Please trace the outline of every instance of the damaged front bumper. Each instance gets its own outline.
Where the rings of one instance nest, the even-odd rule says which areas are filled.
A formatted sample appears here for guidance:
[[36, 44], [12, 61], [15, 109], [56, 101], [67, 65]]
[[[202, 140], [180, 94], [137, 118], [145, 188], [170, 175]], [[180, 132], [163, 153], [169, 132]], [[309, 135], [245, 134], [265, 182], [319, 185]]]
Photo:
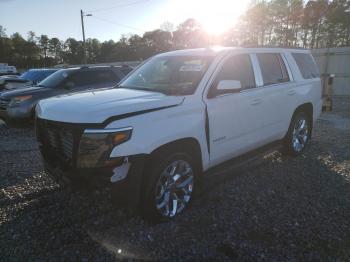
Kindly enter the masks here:
[[[140, 170], [139, 166], [141, 165], [143, 169], [143, 167], [145, 160], [148, 157], [145, 155], [137, 155], [133, 156], [121, 158], [118, 165], [113, 167], [70, 168], [63, 168], [59, 165], [55, 165], [45, 160], [44, 161], [45, 171], [58, 183], [64, 185], [90, 185], [94, 187], [106, 187], [121, 183], [124, 184], [128, 181], [130, 177], [139, 176], [141, 177], [142, 169]], [[134, 174], [136, 170], [138, 174]]]
[[128, 199], [128, 206], [132, 203], [138, 203], [143, 179], [143, 169], [147, 158], [147, 154], [141, 154], [128, 156], [110, 157], [112, 149], [130, 138], [132, 131], [130, 127], [125, 128], [100, 130], [85, 125], [59, 122], [36, 118], [36, 132], [42, 157], [43, 157], [46, 171], [59, 183], [65, 185], [73, 185], [78, 188], [85, 185], [95, 187], [113, 187], [122, 192], [124, 192], [123, 197]]
[[128, 157], [128, 162], [123, 163], [119, 166], [114, 168], [95, 168], [67, 170], [63, 170], [58, 167], [51, 166], [45, 160], [45, 170], [52, 178], [60, 184], [66, 186], [82, 187], [87, 186], [95, 188], [107, 187], [113, 190], [118, 201], [126, 206], [127, 212], [131, 215], [135, 214], [138, 212], [140, 205], [142, 191], [143, 177], [145, 164], [147, 160], [147, 155], [138, 155], [134, 156]]

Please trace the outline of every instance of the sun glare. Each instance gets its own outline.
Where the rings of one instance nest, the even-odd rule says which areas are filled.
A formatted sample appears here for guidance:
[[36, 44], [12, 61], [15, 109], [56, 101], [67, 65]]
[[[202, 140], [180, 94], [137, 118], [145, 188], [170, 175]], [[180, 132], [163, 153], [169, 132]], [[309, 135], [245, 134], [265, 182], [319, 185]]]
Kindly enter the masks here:
[[209, 32], [208, 33], [216, 35], [224, 32], [233, 26], [237, 21], [239, 17], [243, 14], [246, 9], [248, 4], [248, 0], [218, 0], [214, 1], [202, 0], [176, 0], [172, 2], [172, 3], [176, 10], [178, 15], [179, 14], [185, 15], [189, 18], [193, 18], [199, 21], [202, 25], [205, 31]]
[[201, 6], [198, 11], [198, 19], [208, 33], [214, 34], [218, 34], [222, 33], [232, 27], [237, 21], [239, 17], [243, 14], [246, 7], [244, 0], [240, 1], [234, 0], [217, 0], [215, 1], [201, 1]]

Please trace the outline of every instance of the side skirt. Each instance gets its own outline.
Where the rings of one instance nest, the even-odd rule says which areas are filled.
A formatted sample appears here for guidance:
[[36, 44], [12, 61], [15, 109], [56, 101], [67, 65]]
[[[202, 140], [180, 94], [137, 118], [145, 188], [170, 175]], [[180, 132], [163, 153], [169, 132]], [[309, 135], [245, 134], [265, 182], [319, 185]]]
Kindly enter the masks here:
[[229, 160], [216, 166], [211, 168], [204, 173], [204, 177], [212, 177], [225, 174], [231, 171], [233, 171], [249, 164], [255, 161], [259, 161], [263, 156], [278, 150], [282, 148], [282, 140], [278, 140], [278, 141], [273, 142], [259, 148], [251, 151], [242, 155]]

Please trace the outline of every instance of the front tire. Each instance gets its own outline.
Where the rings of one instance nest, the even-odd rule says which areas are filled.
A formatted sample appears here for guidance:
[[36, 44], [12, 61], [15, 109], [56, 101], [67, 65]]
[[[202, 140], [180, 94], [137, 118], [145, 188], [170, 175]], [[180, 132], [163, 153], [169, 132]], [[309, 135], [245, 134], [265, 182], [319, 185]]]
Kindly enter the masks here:
[[148, 221], [156, 223], [170, 220], [174, 218], [189, 207], [193, 198], [194, 190], [195, 177], [198, 171], [192, 158], [189, 154], [181, 152], [182, 153], [173, 153], [166, 156], [159, 156], [152, 158], [151, 165], [147, 170], [144, 195], [142, 203], [143, 215]]
[[296, 156], [300, 155], [304, 150], [307, 144], [311, 137], [312, 126], [311, 118], [307, 113], [303, 112], [297, 112], [294, 116], [292, 120], [287, 134], [284, 140], [284, 152], [289, 155]]

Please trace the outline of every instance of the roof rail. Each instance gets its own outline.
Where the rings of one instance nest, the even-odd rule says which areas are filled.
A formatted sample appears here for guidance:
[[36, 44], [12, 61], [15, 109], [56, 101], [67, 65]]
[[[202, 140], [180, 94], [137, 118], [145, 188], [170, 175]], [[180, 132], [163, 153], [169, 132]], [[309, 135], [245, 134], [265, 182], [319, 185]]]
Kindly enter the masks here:
[[247, 48], [273, 48], [290, 49], [296, 49], [307, 50], [307, 48], [300, 47], [290, 46], [281, 46], [267, 45], [263, 46], [265, 45], [247, 45], [242, 47]]

